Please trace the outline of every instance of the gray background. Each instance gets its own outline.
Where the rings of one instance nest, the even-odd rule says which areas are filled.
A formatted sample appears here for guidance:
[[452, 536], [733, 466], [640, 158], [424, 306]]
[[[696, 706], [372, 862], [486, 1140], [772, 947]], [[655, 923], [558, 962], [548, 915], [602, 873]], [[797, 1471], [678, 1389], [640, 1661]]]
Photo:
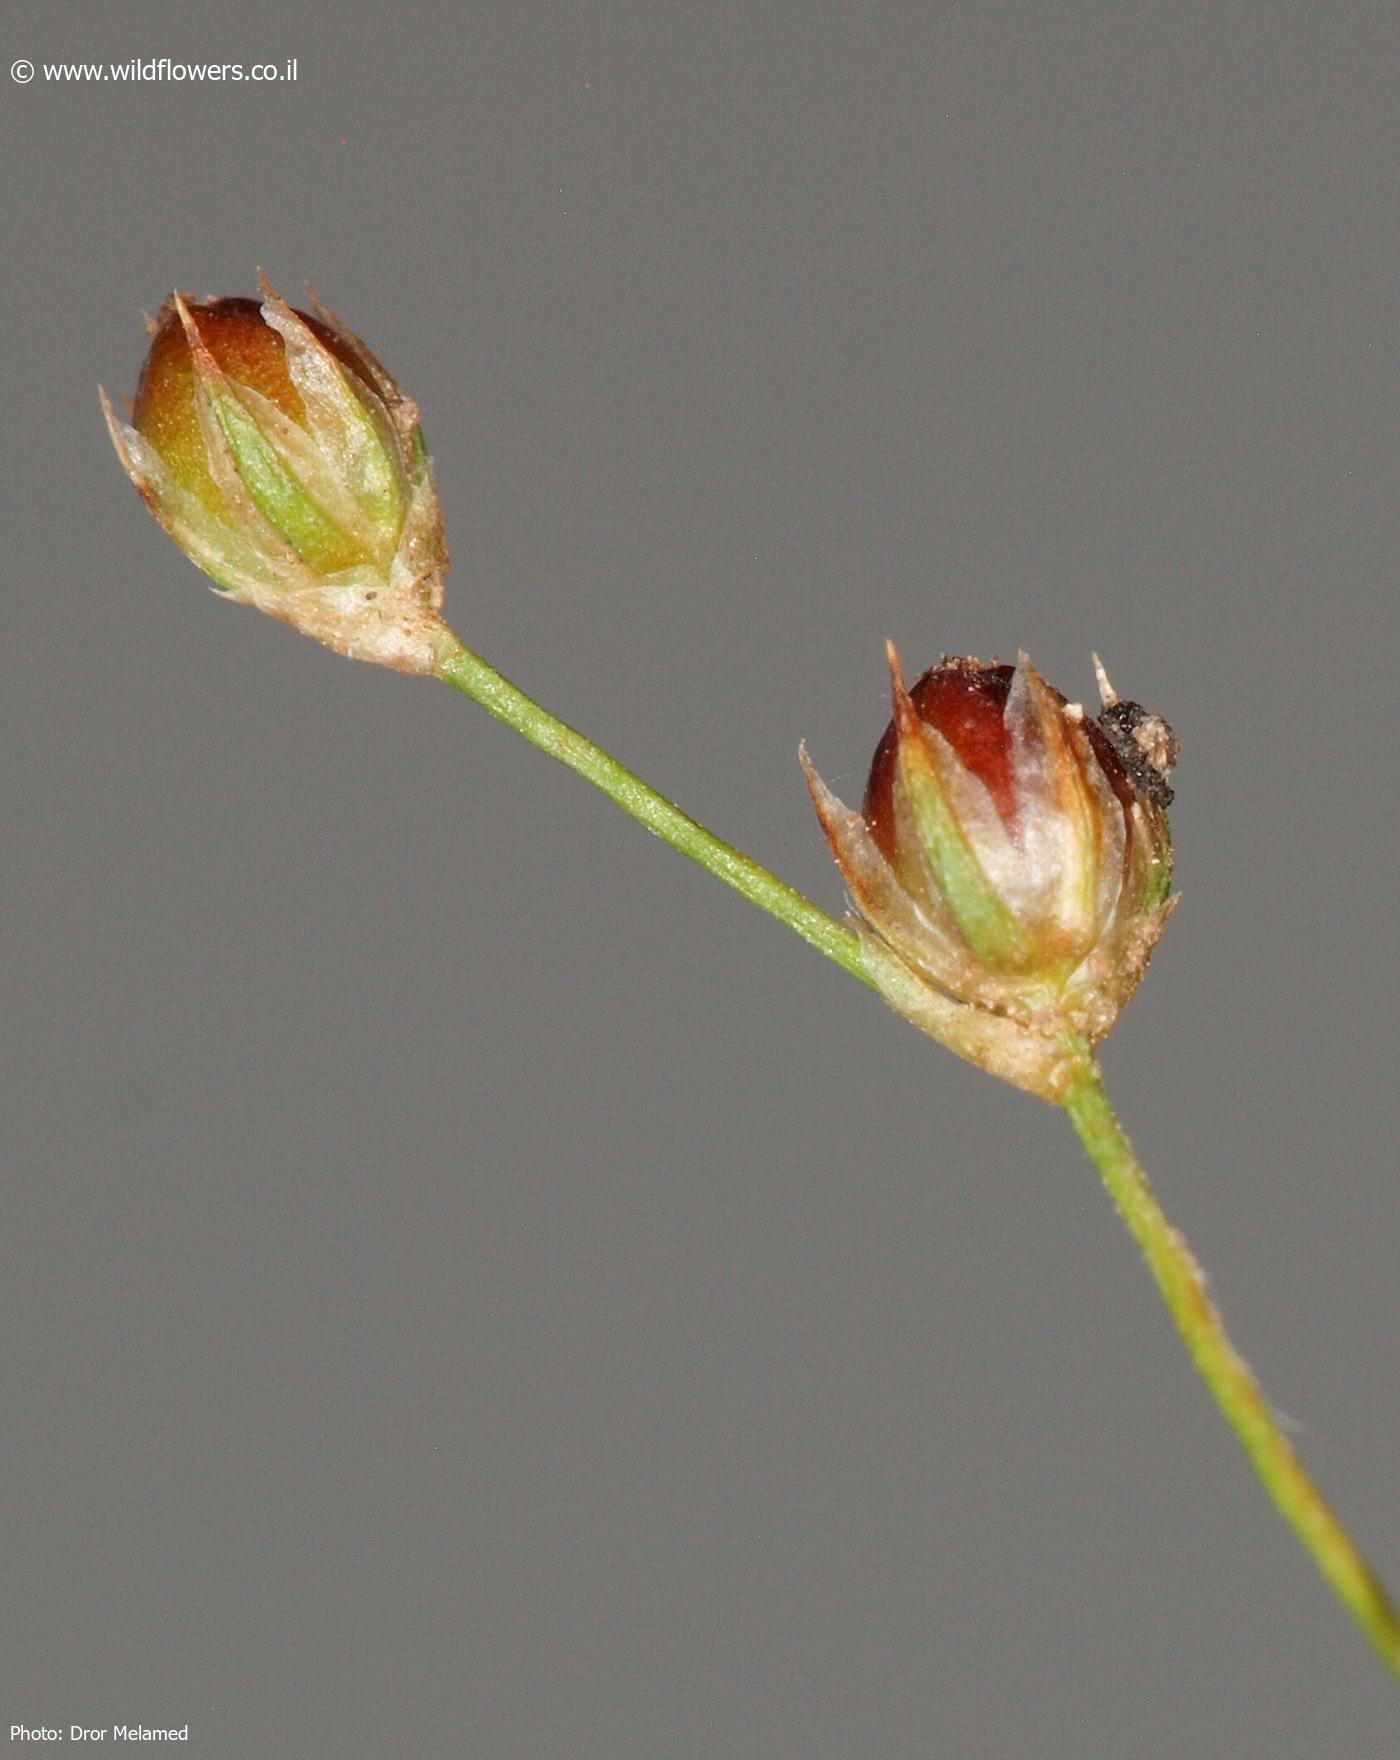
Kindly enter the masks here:
[[4, 86], [5, 791], [4, 1651], [1, 1722], [189, 1723], [195, 1755], [767, 1756], [1394, 1756], [1396, 1696], [1247, 1474], [1063, 1121], [926, 1043], [860, 988], [445, 689], [350, 664], [209, 594], [124, 484], [97, 418], [96, 385], [134, 387], [146, 310], [173, 284], [208, 294], [311, 279], [423, 403], [455, 554], [448, 611], [497, 664], [831, 909], [841, 897], [795, 768], [802, 735], [834, 787], [854, 796], [886, 713], [880, 648], [1033, 655], [1071, 696], [1090, 691], [1089, 648], [1184, 737], [1175, 825], [1184, 907], [1105, 1056], [1113, 1090], [1172, 1216], [1199, 1248], [1231, 1325], [1383, 1574], [1399, 1582], [1393, 871], [1399, 23], [1389, 6], [707, 6], [288, 6], [54, 8], [10, 17], [3, 58], [300, 60], [295, 87]]

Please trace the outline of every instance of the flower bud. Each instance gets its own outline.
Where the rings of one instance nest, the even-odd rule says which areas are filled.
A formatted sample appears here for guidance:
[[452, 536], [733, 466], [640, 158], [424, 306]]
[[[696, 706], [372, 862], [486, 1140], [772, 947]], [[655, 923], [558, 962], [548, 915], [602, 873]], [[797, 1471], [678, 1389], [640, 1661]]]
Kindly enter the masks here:
[[197, 303], [176, 292], [160, 307], [129, 424], [117, 420], [104, 393], [103, 405], [116, 451], [140, 495], [176, 542], [224, 593], [290, 623], [342, 653], [409, 671], [432, 670], [446, 561], [439, 506], [414, 407], [364, 345], [318, 305], [314, 315], [295, 311], [262, 281], [262, 301], [232, 297]]
[[1102, 1039], [1137, 984], [1172, 907], [1167, 778], [1178, 746], [1165, 721], [1116, 696], [1095, 656], [1104, 709], [1096, 721], [1047, 685], [1023, 653], [1015, 667], [947, 657], [907, 690], [893, 646], [889, 648], [895, 714], [874, 755], [861, 814], [849, 812], [806, 765], [813, 801], [856, 909], [868, 969], [891, 1005], [966, 1057], [1050, 1100], [1062, 1093], [1077, 1044]]

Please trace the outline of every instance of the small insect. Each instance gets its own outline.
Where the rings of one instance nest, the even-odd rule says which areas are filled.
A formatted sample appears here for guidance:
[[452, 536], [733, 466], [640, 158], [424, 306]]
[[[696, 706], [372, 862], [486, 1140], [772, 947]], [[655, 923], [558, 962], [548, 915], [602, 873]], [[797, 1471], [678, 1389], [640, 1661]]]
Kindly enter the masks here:
[[1167, 780], [1176, 761], [1181, 746], [1165, 719], [1137, 703], [1120, 697], [1111, 684], [1098, 654], [1092, 656], [1103, 707], [1096, 721], [1139, 793], [1162, 808], [1170, 805], [1175, 795]]

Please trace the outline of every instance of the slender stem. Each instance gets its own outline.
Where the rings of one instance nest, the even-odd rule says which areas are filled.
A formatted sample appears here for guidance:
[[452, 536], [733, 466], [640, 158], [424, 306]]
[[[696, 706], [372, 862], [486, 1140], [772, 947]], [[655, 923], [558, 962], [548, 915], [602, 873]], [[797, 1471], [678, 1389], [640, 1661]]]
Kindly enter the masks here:
[[521, 734], [534, 745], [584, 777], [642, 825], [785, 924], [852, 975], [873, 986], [864, 965], [857, 934], [759, 864], [714, 835], [594, 743], [550, 713], [448, 632], [441, 646], [438, 676]]
[[1183, 1236], [1170, 1226], [1106, 1095], [1098, 1067], [1085, 1047], [1082, 1064], [1062, 1103], [1088, 1155], [1095, 1164], [1122, 1219], [1142, 1253], [1196, 1367], [1236, 1435], [1257, 1476], [1323, 1576], [1391, 1672], [1400, 1678], [1400, 1615], [1347, 1532], [1305, 1470], [1270, 1409], [1250, 1369], [1233, 1348], [1219, 1315], [1205, 1293], [1204, 1277]]
[[[1170, 1226], [1110, 1104], [1088, 1045], [1075, 1041], [1077, 1068], [1061, 1103], [1159, 1286], [1162, 1297], [1198, 1369], [1264, 1486], [1320, 1571], [1392, 1673], [1400, 1678], [1400, 1615], [1283, 1435], [1248, 1366], [1236, 1353], [1205, 1291], [1202, 1273], [1183, 1237]], [[548, 712], [445, 629], [440, 639], [437, 675], [539, 748], [583, 776], [641, 824], [788, 926], [844, 969], [873, 987], [856, 934], [760, 865], [719, 839], [587, 738]]]

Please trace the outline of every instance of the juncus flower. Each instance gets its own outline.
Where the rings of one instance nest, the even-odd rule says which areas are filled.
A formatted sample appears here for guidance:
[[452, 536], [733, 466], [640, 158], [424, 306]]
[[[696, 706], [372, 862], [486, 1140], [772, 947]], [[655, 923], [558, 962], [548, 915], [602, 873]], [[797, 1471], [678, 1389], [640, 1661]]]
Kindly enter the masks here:
[[1099, 667], [1104, 710], [1097, 721], [1049, 687], [1024, 654], [1015, 667], [947, 657], [907, 688], [893, 646], [889, 649], [894, 715], [874, 754], [860, 814], [847, 810], [807, 765], [814, 803], [858, 915], [869, 971], [893, 1006], [961, 1054], [1049, 1100], [1060, 1097], [1069, 1065], [1067, 1037], [1092, 1044], [1106, 1035], [1141, 976], [1170, 910], [1171, 849], [1165, 809], [1172, 796], [1166, 779], [1178, 747], [1164, 721], [1117, 697]]
[[117, 454], [143, 499], [180, 547], [230, 597], [256, 606], [345, 654], [417, 673], [435, 669], [441, 626], [437, 617], [447, 556], [430, 466], [414, 407], [367, 348], [323, 308], [295, 312], [264, 281], [261, 300], [235, 297], [199, 302], [177, 293], [165, 300], [155, 321], [129, 424], [117, 419], [104, 393], [103, 403]]

